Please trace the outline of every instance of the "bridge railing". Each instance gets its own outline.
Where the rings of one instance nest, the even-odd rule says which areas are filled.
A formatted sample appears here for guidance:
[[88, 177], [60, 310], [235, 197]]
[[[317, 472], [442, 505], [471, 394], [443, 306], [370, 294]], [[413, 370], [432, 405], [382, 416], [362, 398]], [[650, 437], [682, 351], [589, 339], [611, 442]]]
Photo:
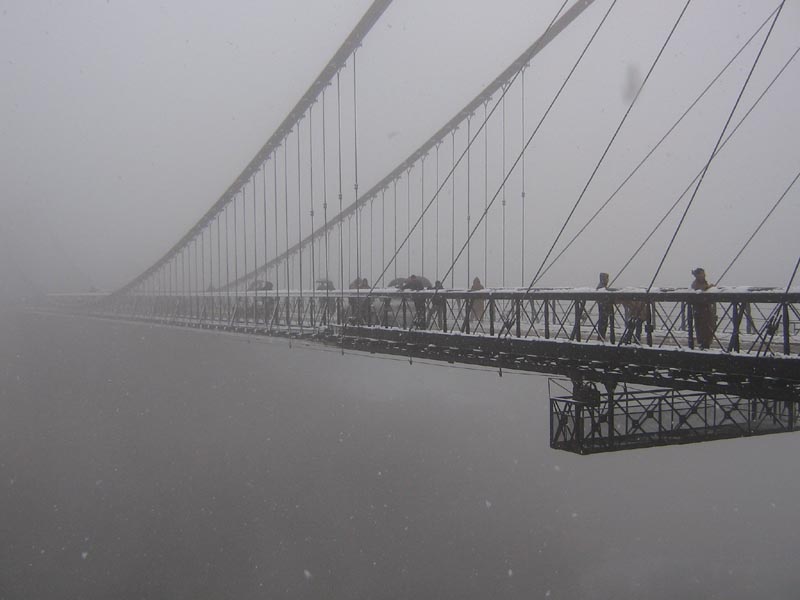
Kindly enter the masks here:
[[737, 288], [698, 292], [682, 289], [650, 291], [639, 290], [601, 291], [586, 289], [508, 290], [434, 290], [412, 291], [385, 290], [307, 291], [224, 291], [185, 293], [130, 294], [108, 298], [97, 305], [102, 313], [178, 324], [246, 329], [268, 332], [314, 332], [334, 328], [339, 334], [355, 328], [367, 335], [370, 328], [437, 332], [449, 334], [557, 340], [591, 344], [633, 345], [642, 347], [704, 349], [724, 352], [747, 353], [797, 354], [800, 343], [800, 292], [758, 288]]
[[667, 445], [795, 431], [800, 424], [797, 402], [755, 397], [743, 398], [728, 394], [665, 388], [634, 389], [627, 386], [603, 388], [589, 387], [582, 391], [574, 389], [574, 383], [550, 379], [550, 444], [552, 448], [584, 454]]

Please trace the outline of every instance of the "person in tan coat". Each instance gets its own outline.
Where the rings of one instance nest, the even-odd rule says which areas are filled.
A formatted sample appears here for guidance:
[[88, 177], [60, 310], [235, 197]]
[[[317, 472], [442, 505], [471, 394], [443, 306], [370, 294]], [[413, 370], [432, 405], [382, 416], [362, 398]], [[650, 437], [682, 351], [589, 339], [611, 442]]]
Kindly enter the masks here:
[[[480, 298], [471, 300], [471, 317], [475, 322], [480, 322], [484, 311], [484, 299]], [[476, 276], [473, 281], [470, 291], [476, 291], [485, 289], [480, 279]]]
[[[691, 308], [694, 320], [694, 327], [696, 340], [700, 349], [708, 349], [712, 344], [714, 337], [714, 331], [716, 327], [716, 308], [714, 303], [708, 302], [691, 303]], [[691, 272], [694, 278], [690, 288], [697, 291], [706, 291], [714, 286], [706, 281], [706, 274], [703, 268], [698, 267]]]

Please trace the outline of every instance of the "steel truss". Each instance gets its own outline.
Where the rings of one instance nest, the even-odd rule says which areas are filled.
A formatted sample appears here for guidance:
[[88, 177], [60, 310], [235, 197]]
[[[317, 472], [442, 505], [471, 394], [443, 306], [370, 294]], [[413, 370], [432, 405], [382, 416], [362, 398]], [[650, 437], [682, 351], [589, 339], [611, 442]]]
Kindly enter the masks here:
[[[225, 291], [169, 294], [159, 293], [112, 296], [95, 303], [90, 311], [95, 315], [270, 335], [303, 336], [353, 349], [583, 378], [604, 385], [626, 383], [775, 400], [796, 400], [800, 391], [800, 315], [800, 294], [765, 290], [700, 293], [675, 290], [654, 292], [601, 292], [577, 290], [499, 291], [382, 291], [373, 295], [361, 290], [300, 292], [288, 291]], [[694, 343], [693, 311], [701, 304], [714, 305], [716, 316], [713, 348], [701, 351]], [[606, 319], [605, 336], [599, 328], [601, 302]]]
[[581, 455], [638, 448], [702, 442], [706, 441], [794, 431], [799, 425], [798, 402], [753, 397], [745, 398], [730, 395], [665, 388], [635, 389], [627, 384], [619, 386], [600, 386], [577, 379], [571, 382], [551, 379], [549, 383], [550, 401], [550, 444], [552, 448], [574, 452]]
[[[797, 406], [800, 402], [800, 293], [758, 289], [698, 293], [680, 290], [608, 292], [565, 290], [406, 291], [384, 290], [371, 294], [363, 290], [293, 291], [225, 291], [165, 294], [160, 292], [87, 298], [60, 296], [52, 298], [70, 312], [83, 311], [95, 316], [285, 337], [299, 337], [354, 350], [513, 370], [522, 370], [565, 377], [572, 384], [550, 394], [551, 446], [582, 454], [789, 431], [797, 427]], [[714, 307], [714, 346], [706, 351], [695, 347], [692, 314], [702, 305]]]

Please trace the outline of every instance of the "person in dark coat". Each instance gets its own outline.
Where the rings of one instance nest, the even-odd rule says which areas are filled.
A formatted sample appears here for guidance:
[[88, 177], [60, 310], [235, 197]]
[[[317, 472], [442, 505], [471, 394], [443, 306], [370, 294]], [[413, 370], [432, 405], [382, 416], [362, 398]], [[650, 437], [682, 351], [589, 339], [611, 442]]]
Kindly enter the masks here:
[[[431, 300], [431, 308], [437, 329], [442, 329], [444, 323], [446, 307], [446, 299], [437, 293], [435, 293]], [[441, 281], [437, 280], [434, 285], [434, 290], [443, 290], [443, 285]]]
[[[693, 316], [695, 335], [698, 346], [702, 349], [709, 349], [713, 341], [716, 324], [716, 307], [714, 303], [708, 302], [699, 302], [690, 304]], [[694, 279], [691, 285], [691, 289], [704, 292], [714, 286], [706, 281], [706, 274], [703, 268], [698, 267], [692, 271]]]
[[[368, 298], [351, 298], [347, 301], [350, 307], [351, 319], [358, 324], [368, 321], [369, 312], [369, 308], [371, 300]], [[370, 289], [366, 278], [356, 277], [349, 285], [349, 290], [355, 290]]]
[[[362, 323], [371, 323], [371, 313], [372, 299], [367, 293], [367, 296], [361, 300], [360, 307], [360, 318]], [[366, 277], [361, 279], [361, 289], [370, 290], [370, 286]]]
[[[265, 295], [262, 301], [264, 323], [267, 324], [272, 319], [275, 305], [275, 299], [270, 296], [265, 294]], [[265, 280], [262, 285], [258, 289], [262, 291], [270, 291], [274, 289], [274, 285], [270, 280]]]
[[[598, 301], [598, 311], [599, 315], [597, 328], [599, 337], [604, 340], [606, 336], [613, 314], [613, 303], [605, 301]], [[609, 278], [609, 274], [604, 272], [599, 274], [599, 282], [596, 288], [598, 290], [608, 290]]]
[[[484, 307], [485, 303], [483, 298], [471, 299], [471, 318], [480, 323], [484, 312]], [[480, 279], [476, 276], [473, 281], [469, 291], [476, 291], [485, 289]]]
[[424, 285], [420, 278], [418, 278], [415, 274], [411, 274], [404, 282], [400, 288], [404, 290], [419, 291], [424, 289]]
[[626, 327], [621, 338], [620, 343], [627, 344], [634, 343], [640, 343], [644, 324], [650, 321], [651, 312], [649, 303], [643, 300], [626, 300], [621, 303], [625, 312]]
[[[418, 328], [426, 328], [426, 314], [425, 297], [414, 297], [415, 318], [414, 319]], [[413, 291], [420, 291], [426, 288], [422, 280], [413, 273], [404, 283], [401, 289]]]

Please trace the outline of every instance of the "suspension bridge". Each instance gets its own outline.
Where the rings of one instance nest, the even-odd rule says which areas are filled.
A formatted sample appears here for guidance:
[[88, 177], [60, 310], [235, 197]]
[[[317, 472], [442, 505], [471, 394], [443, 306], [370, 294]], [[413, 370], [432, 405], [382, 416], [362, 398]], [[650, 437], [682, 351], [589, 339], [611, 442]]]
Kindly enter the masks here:
[[[732, 259], [712, 285], [699, 275], [693, 288], [656, 286], [693, 213], [725, 166], [725, 154], [788, 76], [799, 47], [788, 53], [771, 52], [777, 32], [787, 25], [783, 1], [764, 9], [712, 76], [681, 99], [679, 112], [663, 131], [650, 134], [647, 149], [624, 167], [606, 165], [639, 111], [646, 113], [649, 87], [659, 80], [661, 62], [676, 51], [676, 37], [692, 23], [693, 1], [676, 3], [673, 18], [659, 33], [658, 47], [625, 109], [602, 133], [590, 169], [574, 168], [566, 161], [562, 220], [544, 230], [535, 226], [543, 199], [535, 153], [552, 112], [559, 109], [615, 14], [617, 1], [567, 0], [552, 15], [543, 15], [539, 34], [524, 52], [412, 153], [363, 191], [360, 185], [359, 158], [381, 153], [359, 143], [359, 104], [365, 85], [357, 69], [368, 46], [370, 32], [390, 7], [390, 0], [376, 0], [272, 135], [208, 211], [153, 265], [114, 293], [50, 295], [52, 304], [99, 317], [308, 340], [345, 349], [508, 370], [524, 370], [551, 375], [551, 446], [581, 454], [790, 431], [797, 427], [800, 392], [800, 290], [793, 286], [800, 258], [775, 286], [725, 286], [722, 281], [779, 212], [800, 174], [783, 173], [779, 192], [766, 203], [749, 236], [736, 241]], [[709, 139], [703, 139], [700, 160], [671, 177], [680, 193], [661, 201], [648, 226], [637, 228], [630, 256], [611, 280], [578, 288], [544, 286], [542, 279], [558, 270], [603, 217], [622, 204], [631, 181], [648, 178], [647, 169], [710, 96], [718, 97]], [[550, 46], [579, 22], [583, 33], [553, 87], [540, 86], [537, 65]], [[614, 288], [615, 280], [655, 242], [649, 273], [638, 287]], [[603, 195], [589, 210], [584, 202], [589, 196]]]

